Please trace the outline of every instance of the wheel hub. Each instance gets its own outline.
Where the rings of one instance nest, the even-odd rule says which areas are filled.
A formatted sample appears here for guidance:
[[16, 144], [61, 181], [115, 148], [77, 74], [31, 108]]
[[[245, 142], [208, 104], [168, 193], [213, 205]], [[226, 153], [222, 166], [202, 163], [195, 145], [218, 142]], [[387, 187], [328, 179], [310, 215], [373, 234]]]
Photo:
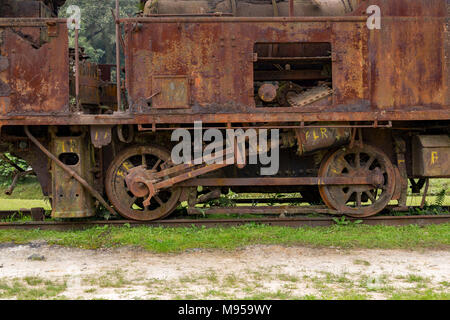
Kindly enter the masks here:
[[149, 188], [146, 183], [141, 181], [152, 181], [156, 182], [153, 177], [154, 170], [148, 170], [143, 166], [139, 166], [134, 168], [130, 169], [129, 174], [125, 177], [125, 181], [128, 188], [133, 195], [137, 197], [146, 197], [151, 193]]

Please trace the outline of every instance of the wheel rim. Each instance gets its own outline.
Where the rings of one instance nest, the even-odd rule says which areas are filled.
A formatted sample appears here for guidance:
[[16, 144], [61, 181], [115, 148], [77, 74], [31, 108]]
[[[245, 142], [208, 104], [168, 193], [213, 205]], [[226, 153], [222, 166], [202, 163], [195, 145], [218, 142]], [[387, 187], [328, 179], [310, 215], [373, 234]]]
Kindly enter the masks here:
[[319, 177], [336, 177], [340, 176], [349, 177], [368, 176], [376, 171], [381, 173], [384, 179], [383, 183], [377, 187], [370, 185], [320, 186], [319, 189], [322, 198], [327, 206], [351, 217], [366, 217], [374, 215], [378, 213], [386, 207], [393, 196], [395, 187], [395, 173], [393, 165], [387, 156], [380, 150], [371, 146], [365, 146], [351, 149], [343, 148], [330, 155], [322, 164], [319, 173]]
[[143, 203], [146, 197], [137, 197], [131, 193], [126, 184], [125, 178], [130, 169], [139, 166], [143, 166], [147, 169], [152, 169], [156, 171], [162, 171], [161, 166], [170, 162], [170, 153], [161, 147], [151, 146], [134, 146], [124, 150], [117, 155], [111, 164], [107, 172], [106, 179], [106, 192], [109, 199], [118, 212], [125, 218], [134, 220], [147, 221], [165, 218], [173, 212], [177, 205], [181, 194], [182, 189], [178, 187], [162, 190], [152, 198], [150, 206], [144, 207]]

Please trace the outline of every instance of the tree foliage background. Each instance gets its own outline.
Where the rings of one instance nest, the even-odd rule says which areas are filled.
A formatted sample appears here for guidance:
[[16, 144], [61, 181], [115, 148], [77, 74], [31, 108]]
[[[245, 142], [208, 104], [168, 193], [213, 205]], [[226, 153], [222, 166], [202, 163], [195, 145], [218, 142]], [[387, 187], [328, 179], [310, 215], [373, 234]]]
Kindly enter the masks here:
[[[81, 11], [81, 21], [79, 39], [80, 46], [84, 48], [87, 55], [88, 54], [93, 62], [108, 64], [115, 63], [115, 25], [111, 11], [115, 9], [115, 0], [67, 0], [64, 6], [60, 8], [59, 16], [65, 18], [70, 16], [67, 12], [67, 8], [71, 5], [76, 5], [80, 7]], [[132, 17], [142, 9], [142, 5], [139, 0], [120, 0], [120, 11], [121, 17]], [[70, 46], [74, 48], [74, 38], [72, 33], [70, 39]]]
[[[6, 178], [10, 179], [16, 171], [17, 170], [13, 167], [7, 162], [0, 158], [0, 180], [4, 180]], [[8, 158], [18, 166], [24, 170], [28, 169], [28, 167], [27, 163], [23, 160], [13, 156], [11, 154], [7, 153], [4, 155]]]

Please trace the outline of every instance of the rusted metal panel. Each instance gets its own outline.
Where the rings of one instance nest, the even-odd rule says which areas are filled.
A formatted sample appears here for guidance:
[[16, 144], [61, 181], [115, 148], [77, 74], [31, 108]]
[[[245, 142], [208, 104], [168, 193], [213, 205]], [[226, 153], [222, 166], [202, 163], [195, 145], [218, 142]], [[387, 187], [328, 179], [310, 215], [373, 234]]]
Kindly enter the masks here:
[[[450, 57], [448, 23], [449, 2], [445, 0], [390, 0], [361, 1], [360, 7], [349, 16], [333, 17], [256, 18], [208, 17], [161, 17], [122, 19], [127, 28], [127, 44], [125, 48], [127, 68], [127, 89], [131, 103], [141, 105], [140, 110], [147, 113], [133, 116], [113, 115], [100, 118], [89, 115], [52, 118], [56, 108], [34, 108], [21, 101], [12, 101], [13, 97], [0, 97], [0, 124], [96, 124], [100, 121], [105, 124], [124, 123], [189, 123], [195, 120], [207, 122], [230, 122], [255, 121], [262, 122], [317, 121], [450, 120], [449, 69]], [[292, 41], [301, 43], [307, 41], [332, 43], [334, 97], [303, 108], [255, 108], [252, 66], [254, 62], [254, 43], [287, 42]], [[175, 76], [187, 76], [191, 81], [188, 94], [192, 109], [165, 109], [151, 108], [146, 100], [154, 94], [152, 75]], [[364, 12], [370, 4], [380, 5], [382, 12], [382, 30], [369, 30], [365, 27], [367, 16]], [[31, 28], [38, 23], [16, 19], [14, 25]], [[11, 110], [11, 104], [22, 111]], [[0, 72], [0, 80], [4, 81], [5, 75]]]
[[435, 19], [421, 18], [404, 21], [392, 19], [383, 20], [382, 29], [371, 32], [369, 44], [370, 48], [371, 100], [373, 106], [379, 109], [402, 109], [420, 106], [427, 108], [447, 105], [448, 99], [447, 75], [445, 73], [444, 47], [442, 43], [443, 37], [443, 21]]
[[[333, 70], [333, 90], [334, 88], [333, 102], [334, 106], [345, 105], [344, 109], [339, 107], [339, 111], [359, 111], [370, 110], [368, 85], [369, 81], [368, 74], [368, 61], [367, 57], [368, 53], [367, 43], [368, 35], [368, 30], [365, 24], [357, 23], [334, 23], [332, 30], [333, 62], [332, 66]], [[328, 111], [334, 111], [332, 108]]]
[[[360, 115], [366, 114], [365, 119], [381, 116], [385, 119], [397, 119], [403, 111], [403, 118], [418, 120], [428, 118], [426, 112], [440, 113], [440, 119], [449, 119], [449, 94], [448, 89], [450, 50], [448, 46], [449, 36], [444, 27], [448, 28], [448, 0], [391, 1], [385, 0], [363, 1], [351, 16], [341, 17], [266, 18], [188, 17], [162, 17], [123, 19], [127, 27], [127, 85], [132, 103], [140, 105], [140, 110], [163, 117], [165, 112], [174, 115], [173, 111], [156, 111], [146, 105], [144, 98], [155, 93], [150, 76], [155, 74], [188, 75], [193, 80], [190, 89], [192, 108], [198, 115], [205, 114], [217, 121], [225, 121], [224, 113], [243, 112], [250, 121], [258, 111], [266, 113], [265, 121], [269, 121], [285, 112], [299, 113], [308, 112], [308, 119], [325, 120], [338, 116], [340, 120], [361, 120]], [[253, 47], [255, 43], [278, 43], [283, 44], [288, 42], [328, 42], [332, 44], [333, 93], [332, 104], [325, 101], [294, 110], [287, 108], [257, 110], [255, 106], [253, 81], [268, 78], [259, 70], [252, 75], [252, 63], [255, 59]], [[363, 17], [368, 6], [373, 4], [380, 6], [382, 13], [382, 30], [369, 30]], [[277, 79], [303, 78], [300, 71], [272, 74]], [[284, 114], [286, 119], [292, 116], [292, 120], [302, 120], [301, 116]], [[172, 117], [170, 122], [180, 121]]]
[[447, 160], [450, 159], [450, 137], [445, 135], [431, 135], [429, 136], [415, 136], [413, 140], [413, 175], [419, 177], [450, 177], [450, 162]]
[[[100, 79], [98, 70], [96, 64], [91, 63], [87, 61], [81, 61], [79, 65], [80, 87], [80, 104], [96, 105], [100, 105]], [[71, 95], [75, 97], [75, 76], [73, 71], [71, 75]]]
[[447, 90], [446, 97], [447, 95], [446, 105], [449, 106], [450, 104], [450, 92], [449, 94], [450, 86], [450, 0], [447, 0], [447, 17], [446, 21], [444, 25], [444, 40], [445, 60], [446, 62], [444, 66], [445, 68], [444, 74], [448, 75], [447, 76]]
[[[89, 217], [95, 214], [93, 199], [81, 184], [52, 161], [52, 209], [52, 217], [57, 218], [72, 218]], [[80, 137], [55, 137], [53, 140], [53, 154], [66, 165], [82, 176], [87, 178], [89, 183], [92, 183], [92, 174], [91, 170], [93, 166], [90, 145], [84, 135]]]
[[112, 137], [111, 131], [112, 127], [110, 126], [102, 126], [98, 125], [100, 126], [92, 126], [91, 125], [90, 132], [91, 141], [95, 148], [100, 148], [107, 145], [112, 142], [111, 141]]
[[[220, 23], [211, 17], [211, 22], [195, 23], [172, 23], [144, 24], [140, 31], [134, 31], [130, 27], [127, 33], [128, 58], [126, 67], [127, 73], [127, 86], [132, 103], [142, 104], [145, 98], [155, 93], [151, 79], [155, 75], [187, 75], [192, 79], [191, 92], [191, 101], [195, 110], [202, 111], [214, 109], [223, 112], [239, 109], [248, 111], [255, 107], [253, 65], [255, 43], [273, 43], [332, 42], [332, 45], [350, 47], [348, 54], [341, 50], [336, 68], [347, 70], [350, 64], [352, 71], [341, 72], [347, 83], [338, 78], [334, 84], [341, 93], [337, 96], [340, 103], [356, 102], [366, 98], [366, 92], [362, 89], [364, 73], [360, 66], [364, 66], [364, 53], [361, 34], [363, 22], [344, 22], [336, 26], [336, 33], [342, 31], [345, 35], [336, 39], [336, 44], [332, 38], [332, 23], [322, 22], [273, 23], [265, 22]], [[344, 87], [354, 85], [355, 89], [350, 91]], [[352, 68], [357, 65], [358, 69]]]
[[152, 80], [153, 81], [154, 91], [153, 95], [155, 95], [152, 99], [152, 107], [157, 108], [170, 108], [174, 109], [179, 108], [189, 108], [190, 101], [189, 98], [190, 85], [189, 78], [186, 76], [181, 75], [173, 76], [161, 76], [155, 75]]
[[[11, 89], [7, 82], [7, 72], [9, 65], [9, 61], [7, 57], [5, 56], [0, 55], [0, 97], [8, 97], [10, 94]], [[2, 37], [2, 32], [0, 30], [0, 42]], [[1, 111], [4, 108], [0, 109], [0, 113], [1, 115]]]
[[[51, 114], [68, 112], [69, 93], [68, 40], [66, 24], [58, 23], [58, 37], [49, 37], [47, 41], [31, 41], [21, 33], [22, 28], [0, 28], [3, 37], [0, 46], [2, 58], [8, 60], [8, 68], [0, 73], [0, 80], [8, 85], [10, 92], [2, 94], [10, 98], [3, 101], [4, 105], [1, 115], [25, 114]], [[48, 30], [44, 23], [44, 27], [33, 27], [40, 32]]]

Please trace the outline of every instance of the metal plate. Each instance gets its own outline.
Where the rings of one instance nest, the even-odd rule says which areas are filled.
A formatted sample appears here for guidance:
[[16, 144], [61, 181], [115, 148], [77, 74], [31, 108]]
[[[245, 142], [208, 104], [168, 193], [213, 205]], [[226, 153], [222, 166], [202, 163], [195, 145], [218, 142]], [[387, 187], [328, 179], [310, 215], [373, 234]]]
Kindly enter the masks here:
[[443, 135], [435, 135], [433, 136], [415, 136], [413, 139], [413, 175], [419, 177], [450, 177], [450, 163], [448, 160], [450, 157], [450, 137]]
[[152, 100], [152, 107], [156, 108], [173, 109], [185, 108], [189, 108], [189, 80], [187, 76], [179, 75], [181, 76], [154, 76], [153, 78], [154, 94], [157, 94]]
[[7, 58], [8, 57], [2, 56], [0, 56], [0, 72], [2, 72], [6, 70], [9, 66], [9, 62]]
[[90, 129], [91, 141], [95, 148], [100, 148], [104, 146], [106, 146], [111, 143], [112, 136], [111, 134], [111, 130], [112, 126], [91, 126]]
[[[11, 91], [9, 85], [2, 80], [1, 76], [0, 78], [0, 96], [3, 97], [9, 96]], [[8, 69], [9, 65], [9, 62], [6, 56], [0, 56], [0, 72], [3, 72]]]
[[[76, 218], [89, 217], [95, 215], [94, 203], [91, 195], [85, 190], [81, 184], [53, 162], [52, 163], [52, 218]], [[53, 142], [53, 153], [59, 157], [63, 154], [76, 154], [79, 160], [75, 163], [68, 163], [62, 160], [61, 161], [92, 184], [92, 162], [89, 148], [89, 144], [84, 137], [56, 137]]]
[[9, 85], [4, 82], [1, 79], [0, 82], [0, 95], [1, 97], [5, 97], [9, 96], [11, 91]]
[[[22, 37], [21, 33], [33, 35], [35, 30], [40, 34], [40, 27], [8, 28], [3, 29], [3, 42], [1, 46], [3, 56], [7, 58], [9, 66], [0, 74], [0, 79], [10, 87], [10, 92], [3, 85], [1, 89], [3, 96], [8, 95], [10, 99], [10, 103], [6, 110], [2, 111], [3, 115], [20, 114], [53, 114], [57, 112], [63, 113], [68, 112], [69, 88], [68, 36], [66, 26], [59, 25], [60, 31], [58, 37], [52, 37], [50, 42], [41, 44], [33, 38]], [[2, 67], [6, 66], [4, 61]]]

